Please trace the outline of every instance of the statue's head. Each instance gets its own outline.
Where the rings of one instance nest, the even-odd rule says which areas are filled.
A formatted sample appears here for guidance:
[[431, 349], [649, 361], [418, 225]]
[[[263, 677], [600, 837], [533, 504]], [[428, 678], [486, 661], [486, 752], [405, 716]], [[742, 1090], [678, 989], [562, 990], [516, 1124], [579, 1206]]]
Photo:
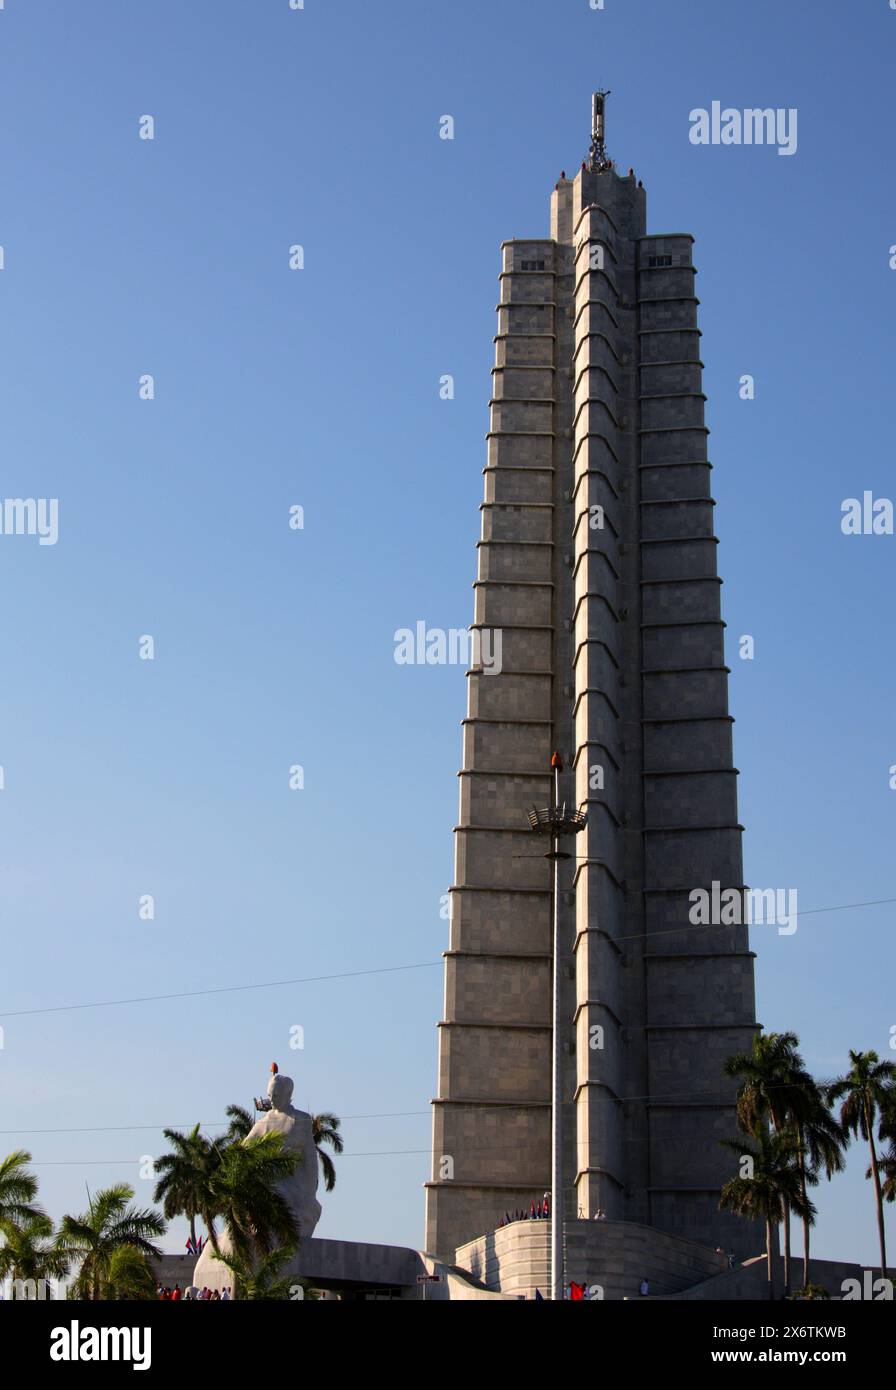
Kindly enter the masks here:
[[292, 1079], [284, 1075], [277, 1073], [272, 1075], [268, 1083], [267, 1092], [273, 1108], [277, 1110], [289, 1110], [291, 1103], [294, 1086]]

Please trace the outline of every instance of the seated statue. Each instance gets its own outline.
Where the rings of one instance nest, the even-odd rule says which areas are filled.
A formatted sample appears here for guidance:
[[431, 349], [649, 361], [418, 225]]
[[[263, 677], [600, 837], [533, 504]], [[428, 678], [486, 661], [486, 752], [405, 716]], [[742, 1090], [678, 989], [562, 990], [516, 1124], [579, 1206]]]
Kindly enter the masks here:
[[[274, 1071], [267, 1088], [270, 1106], [255, 1123], [246, 1138], [250, 1139], [273, 1133], [282, 1134], [285, 1150], [300, 1153], [299, 1161], [291, 1176], [278, 1185], [278, 1190], [287, 1203], [295, 1221], [300, 1240], [305, 1241], [311, 1237], [320, 1218], [321, 1208], [316, 1196], [318, 1183], [318, 1162], [311, 1117], [308, 1113], [297, 1110], [292, 1106], [293, 1080]], [[205, 1245], [194, 1270], [192, 1282], [200, 1288], [206, 1286], [212, 1290], [233, 1286], [233, 1276], [230, 1270], [216, 1259], [212, 1245], [209, 1240]], [[230, 1254], [230, 1241], [225, 1229], [217, 1233], [218, 1243], [223, 1253]], [[298, 1272], [301, 1252], [292, 1263], [284, 1267], [284, 1273]]]

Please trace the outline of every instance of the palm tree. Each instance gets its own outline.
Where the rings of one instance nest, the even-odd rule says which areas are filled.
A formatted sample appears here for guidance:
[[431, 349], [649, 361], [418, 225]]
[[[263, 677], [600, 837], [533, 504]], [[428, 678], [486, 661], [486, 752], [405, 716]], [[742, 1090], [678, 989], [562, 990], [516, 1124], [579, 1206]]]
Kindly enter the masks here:
[[34, 1297], [40, 1297], [39, 1283], [64, 1277], [68, 1271], [70, 1260], [53, 1242], [53, 1223], [44, 1213], [38, 1213], [17, 1223], [5, 1222], [2, 1229], [6, 1241], [0, 1251], [0, 1280], [11, 1277], [14, 1281], [23, 1280], [34, 1286]]
[[222, 1254], [217, 1257], [234, 1274], [234, 1298], [245, 1300], [285, 1300], [289, 1298], [297, 1280], [296, 1275], [282, 1275], [282, 1266], [292, 1260], [298, 1249], [298, 1241], [294, 1241], [275, 1247], [256, 1261], [238, 1255], [234, 1252], [229, 1255]]
[[126, 1184], [118, 1184], [97, 1193], [90, 1203], [89, 1211], [79, 1216], [64, 1215], [59, 1228], [58, 1247], [73, 1260], [80, 1260], [81, 1266], [75, 1288], [76, 1296], [94, 1300], [103, 1298], [107, 1294], [113, 1252], [124, 1246], [131, 1246], [147, 1255], [160, 1257], [162, 1252], [152, 1241], [153, 1237], [162, 1236], [166, 1222], [158, 1212], [136, 1209], [132, 1204], [134, 1189]]
[[202, 1137], [198, 1123], [187, 1135], [173, 1129], [166, 1129], [162, 1132], [174, 1151], [156, 1159], [155, 1172], [162, 1175], [154, 1190], [153, 1201], [161, 1204], [166, 1218], [170, 1220], [181, 1214], [188, 1218], [192, 1242], [197, 1243], [196, 1218], [203, 1215], [209, 1206], [209, 1185], [214, 1164], [208, 1140]]
[[[799, 1163], [803, 1198], [807, 1200], [807, 1185], [816, 1185], [819, 1179], [819, 1170], [823, 1171], [828, 1180], [845, 1166], [844, 1154], [848, 1140], [842, 1128], [831, 1114], [824, 1087], [809, 1076], [802, 1086], [801, 1105], [794, 1121], [800, 1146]], [[803, 1288], [809, 1288], [810, 1229], [814, 1222], [809, 1215], [802, 1217], [804, 1249], [803, 1262]]]
[[773, 1228], [781, 1222], [787, 1209], [791, 1209], [800, 1217], [807, 1215], [814, 1217], [815, 1209], [802, 1192], [800, 1169], [798, 1164], [799, 1144], [794, 1130], [786, 1129], [770, 1132], [760, 1128], [753, 1145], [743, 1140], [726, 1140], [720, 1141], [742, 1158], [750, 1159], [750, 1176], [739, 1176], [728, 1181], [721, 1190], [720, 1208], [753, 1220], [764, 1220], [766, 1231], [768, 1295], [771, 1300], [774, 1296], [773, 1244]]
[[232, 1104], [227, 1106], [225, 1112], [230, 1122], [227, 1131], [219, 1142], [222, 1146], [238, 1142], [247, 1137], [253, 1126], [253, 1118], [249, 1111], [238, 1105]]
[[[896, 1088], [887, 1092], [887, 1103], [881, 1117], [879, 1136], [882, 1140], [888, 1140], [889, 1148], [879, 1156], [878, 1167], [884, 1179], [882, 1186], [882, 1197], [888, 1202], [896, 1201]], [[868, 1170], [866, 1177], [871, 1176]]]
[[218, 1258], [223, 1258], [219, 1244], [215, 1221], [222, 1213], [218, 1190], [215, 1186], [214, 1179], [223, 1161], [226, 1151], [245, 1140], [253, 1128], [254, 1120], [252, 1114], [245, 1108], [237, 1104], [229, 1104], [224, 1111], [229, 1121], [226, 1131], [221, 1135], [208, 1141], [209, 1173], [208, 1187], [200, 1214], [206, 1226], [210, 1242]]
[[[882, 1186], [882, 1196], [885, 1201], [892, 1202], [896, 1199], [896, 1142], [891, 1141], [889, 1149], [880, 1155], [878, 1162], [879, 1169], [884, 1179]], [[866, 1178], [871, 1177], [870, 1167], [866, 1172]]]
[[221, 1152], [211, 1183], [214, 1210], [223, 1220], [230, 1239], [232, 1252], [239, 1258], [251, 1261], [269, 1253], [277, 1246], [298, 1240], [298, 1234], [290, 1208], [277, 1186], [291, 1176], [300, 1158], [296, 1152], [284, 1150], [283, 1135], [271, 1133], [231, 1145]]
[[[814, 1083], [798, 1051], [799, 1039], [794, 1032], [777, 1033], [773, 1032], [754, 1036], [751, 1052], [736, 1054], [727, 1060], [724, 1068], [727, 1075], [743, 1078], [738, 1094], [737, 1115], [739, 1125], [748, 1134], [757, 1135], [764, 1123], [770, 1119], [776, 1132], [782, 1131], [789, 1122], [799, 1120], [807, 1109], [806, 1094]], [[784, 1270], [785, 1292], [790, 1288], [791, 1251], [790, 1246], [790, 1209], [786, 1203], [783, 1211], [784, 1233]]]
[[321, 1169], [324, 1179], [325, 1191], [332, 1191], [336, 1182], [336, 1171], [332, 1158], [323, 1149], [323, 1145], [328, 1144], [337, 1155], [343, 1152], [344, 1146], [343, 1139], [339, 1132], [340, 1119], [331, 1113], [326, 1112], [313, 1116], [312, 1123], [314, 1140]]
[[37, 1179], [26, 1167], [32, 1161], [30, 1153], [24, 1150], [15, 1150], [0, 1161], [0, 1229], [6, 1231], [10, 1226], [29, 1222], [44, 1215], [41, 1208], [33, 1202], [39, 1188]]
[[148, 1301], [156, 1299], [157, 1281], [144, 1251], [127, 1243], [113, 1250], [109, 1259], [105, 1298], [116, 1301]]
[[858, 1052], [850, 1050], [850, 1071], [828, 1087], [828, 1098], [831, 1104], [841, 1099], [840, 1124], [846, 1133], [852, 1135], [860, 1134], [868, 1142], [871, 1160], [869, 1172], [874, 1184], [881, 1260], [881, 1278], [887, 1277], [886, 1247], [881, 1178], [874, 1138], [874, 1130], [879, 1114], [888, 1114], [892, 1102], [896, 1064], [888, 1061], [881, 1062], [876, 1051]]

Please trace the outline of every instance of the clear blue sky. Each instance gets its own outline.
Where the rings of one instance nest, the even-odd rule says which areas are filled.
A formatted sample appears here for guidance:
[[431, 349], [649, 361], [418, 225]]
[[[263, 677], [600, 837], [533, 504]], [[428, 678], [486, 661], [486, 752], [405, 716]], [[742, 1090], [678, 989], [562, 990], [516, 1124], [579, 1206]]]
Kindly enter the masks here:
[[[3, 496], [59, 497], [59, 544], [2, 536], [2, 1012], [436, 961], [447, 941], [438, 903], [451, 880], [464, 683], [462, 669], [396, 667], [392, 635], [402, 625], [465, 626], [470, 620], [501, 239], [547, 234], [550, 188], [587, 150], [592, 89], [610, 86], [608, 145], [647, 185], [650, 228], [694, 233], [723, 592], [748, 883], [798, 888], [801, 909], [896, 897], [892, 614], [895, 537], [843, 537], [839, 503], [866, 490], [892, 497], [893, 133], [895, 15], [884, 0], [732, 4], [564, 0], [310, 1], [297, 13], [284, 0], [8, 1], [0, 15], [0, 158], [4, 172], [0, 424]], [[347, 1115], [345, 1156], [319, 1235], [420, 1244], [442, 984], [439, 966], [163, 1003], [2, 1018], [0, 1144], [32, 1149], [50, 1212], [80, 1210], [94, 1187], [137, 1177], [139, 1156], [159, 1152], [161, 1124], [213, 1123], [262, 1088], [272, 1058], [296, 1077], [298, 1102]], [[766, 1028], [795, 1028], [810, 1066], [826, 1076], [843, 1067], [849, 1046], [893, 1056], [893, 906], [806, 916], [793, 938], [756, 929], [758, 1014]], [[688, 115], [716, 98], [726, 105], [798, 108], [799, 152], [692, 146]], [[877, 1250], [871, 1191], [858, 1153], [848, 1174], [820, 1193], [816, 1254], [872, 1260]], [[736, 637], [754, 635], [756, 660], [738, 661]], [[140, 374], [155, 375], [156, 400], [137, 400]], [[155, 895], [155, 921], [138, 920], [138, 896]], [[306, 270], [288, 270], [290, 244], [305, 246]], [[155, 636], [156, 661], [138, 660], [140, 635]], [[441, 374], [456, 376], [456, 400], [439, 400]], [[741, 374], [755, 375], [756, 400], [738, 399]], [[455, 141], [438, 140], [440, 115], [456, 118]], [[305, 531], [288, 529], [290, 505], [305, 506]], [[137, 139], [143, 114], [155, 117], [155, 141]], [[305, 767], [305, 790], [287, 787], [294, 763]], [[289, 1051], [292, 1026], [304, 1028], [305, 1050]]]

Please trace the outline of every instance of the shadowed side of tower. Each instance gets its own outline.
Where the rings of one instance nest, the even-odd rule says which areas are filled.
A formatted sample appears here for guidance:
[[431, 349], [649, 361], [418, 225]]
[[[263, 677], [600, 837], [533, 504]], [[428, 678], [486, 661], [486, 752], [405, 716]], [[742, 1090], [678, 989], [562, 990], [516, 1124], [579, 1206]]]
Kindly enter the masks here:
[[757, 1240], [747, 1225], [718, 1211], [719, 1189], [731, 1172], [731, 1156], [717, 1141], [735, 1134], [733, 1083], [722, 1074], [725, 1057], [750, 1046], [755, 1024], [752, 959], [744, 927], [691, 926], [689, 895], [694, 888], [742, 887], [742, 864], [707, 449], [690, 235], [647, 235], [645, 190], [615, 171], [601, 149], [572, 181], [562, 177], [553, 194], [551, 239], [505, 243], [473, 626], [503, 630], [502, 672], [470, 671], [454, 879], [425, 1247], [443, 1258], [546, 1190], [550, 1176], [551, 902], [549, 867], [526, 828], [526, 809], [550, 800], [550, 755], [558, 747], [571, 765], [565, 795], [589, 815], [561, 885], [561, 1025], [564, 1049], [564, 1215], [635, 1221], [707, 1244], [752, 1254]]
[[427, 1248], [448, 1258], [469, 1235], [494, 1228], [505, 1211], [526, 1205], [547, 1188], [550, 1171], [551, 1026], [550, 1021], [551, 899], [549, 865], [528, 831], [526, 808], [548, 801], [554, 721], [555, 553], [556, 309], [554, 283], [564, 250], [546, 241], [507, 243], [502, 250], [496, 357], [474, 607], [474, 624], [502, 629], [502, 670], [498, 676], [473, 669], [468, 676], [468, 708], [465, 720], [449, 949], [446, 956], [445, 1017], [440, 1026], [439, 1093], [434, 1105], [434, 1176], [427, 1193]]

